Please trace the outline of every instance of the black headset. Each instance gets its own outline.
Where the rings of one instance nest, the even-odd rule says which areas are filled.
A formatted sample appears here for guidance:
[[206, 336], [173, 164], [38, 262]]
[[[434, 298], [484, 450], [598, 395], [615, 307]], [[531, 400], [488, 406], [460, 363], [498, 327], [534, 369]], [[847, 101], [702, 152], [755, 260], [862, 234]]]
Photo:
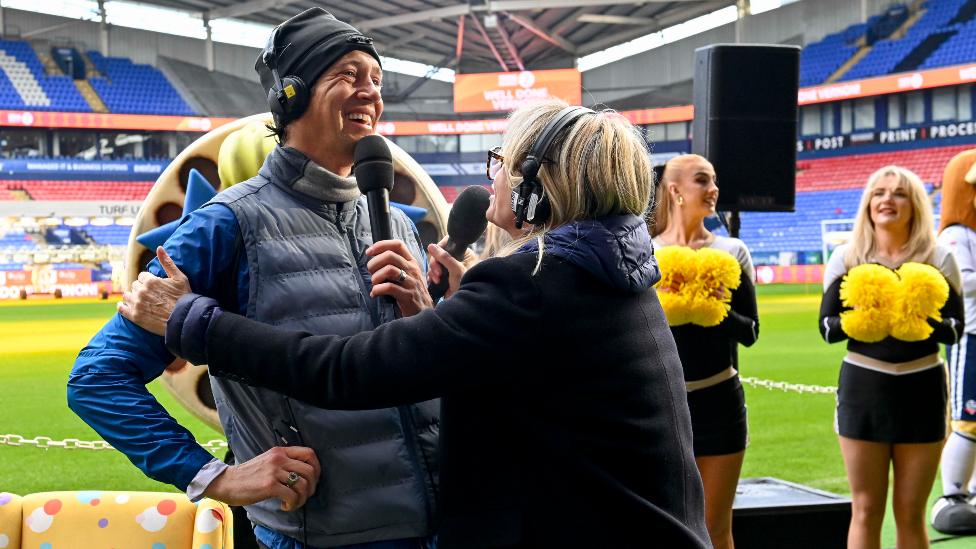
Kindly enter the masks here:
[[307, 107], [309, 100], [309, 92], [306, 84], [299, 76], [287, 75], [282, 79], [278, 72], [278, 62], [281, 55], [291, 44], [287, 45], [279, 50], [276, 44], [280, 26], [273, 29], [261, 58], [264, 65], [270, 69], [274, 79], [274, 84], [268, 92], [267, 100], [270, 110], [280, 122], [286, 123], [299, 117]]
[[595, 114], [594, 110], [579, 106], [571, 106], [563, 109], [552, 118], [543, 129], [528, 155], [521, 165], [522, 182], [512, 190], [511, 198], [516, 227], [521, 229], [524, 221], [536, 226], [545, 223], [551, 215], [551, 208], [538, 175], [544, 161], [550, 161], [546, 157], [551, 146], [562, 131], [574, 123], [577, 119], [586, 114]]

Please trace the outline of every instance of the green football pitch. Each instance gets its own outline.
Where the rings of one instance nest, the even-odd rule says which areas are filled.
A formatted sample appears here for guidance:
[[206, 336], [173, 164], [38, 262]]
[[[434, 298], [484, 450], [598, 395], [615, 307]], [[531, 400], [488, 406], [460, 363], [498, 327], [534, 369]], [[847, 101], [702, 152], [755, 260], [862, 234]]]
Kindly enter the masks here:
[[[113, 301], [81, 300], [39, 300], [0, 303], [0, 434], [12, 434], [30, 438], [98, 440], [98, 436], [66, 407], [65, 383], [76, 354], [116, 309]], [[840, 494], [849, 493], [833, 425], [834, 395], [745, 387], [749, 413], [750, 441], [742, 477], [774, 477]], [[829, 346], [820, 339], [816, 327], [820, 287], [810, 286], [764, 286], [759, 288], [761, 335], [755, 347], [740, 351], [741, 374], [745, 377], [818, 386], [835, 386], [844, 345]], [[0, 492], [27, 493], [54, 490], [175, 490], [171, 487], [146, 478], [119, 453], [109, 450], [92, 450], [0, 445]], [[157, 381], [149, 387], [168, 410], [202, 442], [223, 437], [184, 411]], [[931, 530], [930, 535], [940, 548], [976, 547], [975, 538], [949, 538]], [[883, 547], [894, 547], [894, 521], [889, 508], [883, 532]], [[931, 500], [939, 495], [938, 479]]]

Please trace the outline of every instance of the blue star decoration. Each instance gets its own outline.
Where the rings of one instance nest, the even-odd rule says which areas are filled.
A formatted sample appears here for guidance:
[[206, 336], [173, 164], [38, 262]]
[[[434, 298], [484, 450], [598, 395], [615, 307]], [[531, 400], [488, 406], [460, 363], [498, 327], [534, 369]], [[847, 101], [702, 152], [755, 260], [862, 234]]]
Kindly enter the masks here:
[[217, 194], [214, 188], [202, 174], [197, 169], [191, 169], [189, 173], [183, 211], [181, 218], [152, 229], [138, 236], [136, 240], [150, 250], [154, 250], [165, 242], [171, 236], [178, 226], [182, 218], [204, 205]]
[[[165, 242], [173, 233], [179, 225], [183, 217], [203, 206], [217, 194], [210, 182], [196, 169], [191, 169], [188, 178], [186, 196], [181, 218], [149, 230], [137, 236], [136, 240], [149, 250], [154, 250]], [[427, 209], [419, 207], [391, 202], [391, 206], [395, 207], [404, 212], [413, 223], [417, 223], [427, 215]]]

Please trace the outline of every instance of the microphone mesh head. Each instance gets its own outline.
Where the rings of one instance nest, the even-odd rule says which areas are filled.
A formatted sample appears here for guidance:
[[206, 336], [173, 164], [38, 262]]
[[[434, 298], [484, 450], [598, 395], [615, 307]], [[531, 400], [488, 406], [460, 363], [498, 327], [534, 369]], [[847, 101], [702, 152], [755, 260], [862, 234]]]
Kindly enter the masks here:
[[384, 188], [392, 191], [394, 180], [392, 154], [384, 138], [378, 135], [369, 135], [359, 140], [355, 145], [353, 170], [360, 191], [365, 194], [371, 191]]
[[485, 187], [478, 185], [472, 185], [463, 190], [455, 201], [450, 212], [448, 222], [448, 233], [453, 241], [467, 246], [475, 242], [485, 231], [487, 224], [485, 215], [490, 203], [490, 193]]

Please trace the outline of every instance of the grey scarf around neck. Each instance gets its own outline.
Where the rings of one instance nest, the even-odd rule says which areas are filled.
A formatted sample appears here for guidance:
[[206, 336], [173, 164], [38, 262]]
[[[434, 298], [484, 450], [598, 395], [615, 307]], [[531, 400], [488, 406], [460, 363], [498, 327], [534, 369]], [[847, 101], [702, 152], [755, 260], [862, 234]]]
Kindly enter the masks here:
[[342, 177], [318, 165], [307, 157], [302, 174], [292, 185], [293, 190], [326, 202], [340, 203], [349, 202], [357, 199], [361, 195], [355, 177]]

